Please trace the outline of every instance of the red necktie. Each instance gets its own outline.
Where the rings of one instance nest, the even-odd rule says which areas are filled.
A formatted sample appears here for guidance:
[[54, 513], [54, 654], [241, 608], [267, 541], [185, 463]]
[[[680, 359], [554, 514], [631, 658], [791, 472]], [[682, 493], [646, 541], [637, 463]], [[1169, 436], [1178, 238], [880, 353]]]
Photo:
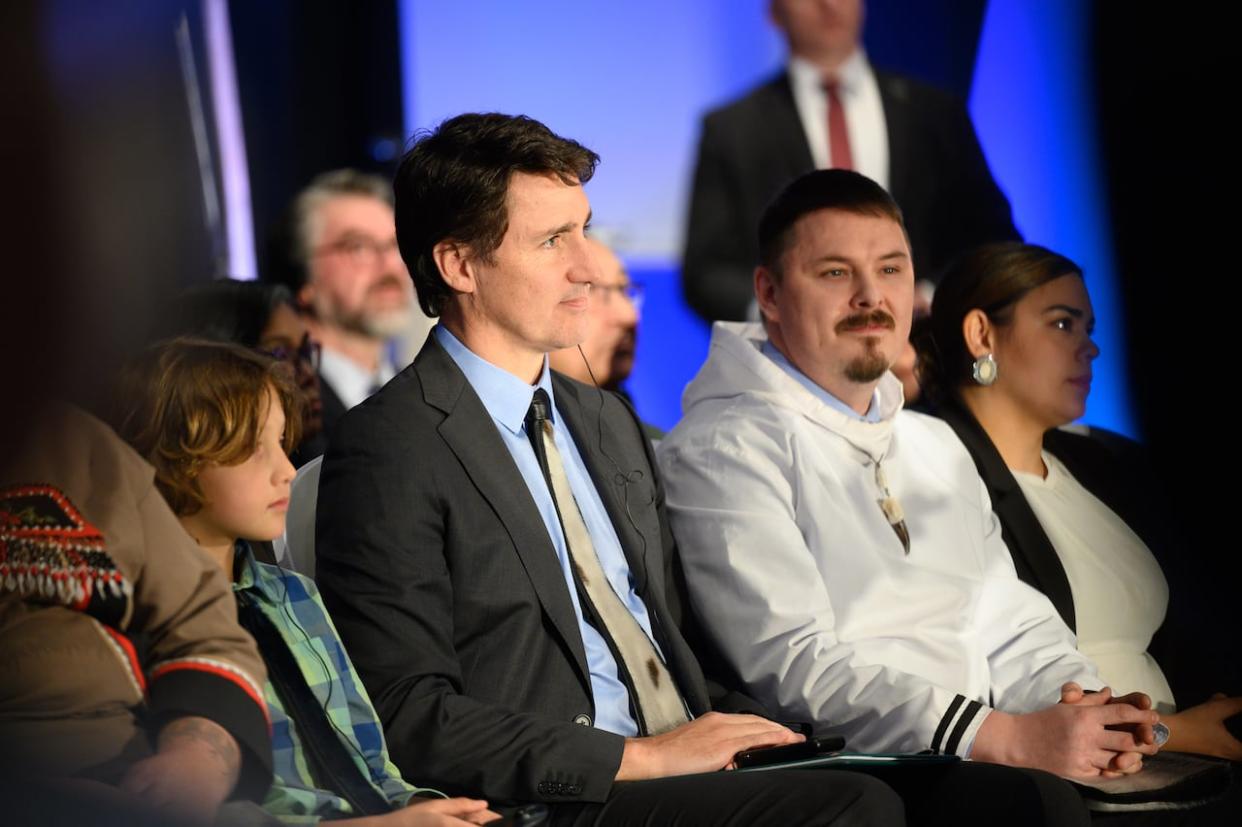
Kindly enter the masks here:
[[839, 92], [839, 82], [833, 78], [824, 82], [824, 88], [828, 98], [828, 132], [831, 157], [830, 164], [831, 168], [854, 169], [850, 147], [845, 110]]

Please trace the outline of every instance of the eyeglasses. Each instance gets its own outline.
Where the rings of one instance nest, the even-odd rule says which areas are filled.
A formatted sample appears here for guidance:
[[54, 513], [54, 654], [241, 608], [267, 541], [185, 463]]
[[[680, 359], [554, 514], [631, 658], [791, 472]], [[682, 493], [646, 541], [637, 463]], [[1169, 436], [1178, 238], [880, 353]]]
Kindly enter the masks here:
[[312, 372], [318, 372], [321, 360], [321, 344], [311, 339], [310, 334], [306, 333], [297, 348], [290, 348], [283, 346], [259, 349], [264, 353], [275, 359], [289, 364], [296, 369], [304, 366]]
[[352, 235], [333, 243], [321, 246], [311, 253], [315, 256], [338, 254], [343, 255], [353, 266], [361, 268], [373, 267], [384, 260], [389, 254], [398, 249], [398, 244], [395, 238], [383, 241], [368, 236]]
[[645, 293], [643, 285], [635, 283], [629, 283], [622, 285], [606, 285], [595, 283], [592, 287], [592, 292], [598, 294], [601, 303], [605, 305], [610, 304], [615, 296], [624, 295], [634, 306], [636, 310], [641, 310]]

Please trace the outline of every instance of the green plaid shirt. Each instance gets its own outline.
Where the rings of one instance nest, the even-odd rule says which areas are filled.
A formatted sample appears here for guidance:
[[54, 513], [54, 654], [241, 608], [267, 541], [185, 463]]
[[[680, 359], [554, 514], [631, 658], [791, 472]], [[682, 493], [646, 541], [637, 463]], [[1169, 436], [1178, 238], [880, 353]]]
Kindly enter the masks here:
[[[406, 805], [411, 796], [417, 793], [440, 795], [437, 791], [415, 787], [404, 782], [388, 755], [381, 724], [312, 580], [295, 573], [256, 561], [248, 546], [238, 543], [238, 575], [233, 589], [258, 607], [279, 632], [299, 665], [307, 682], [348, 749], [360, 771], [395, 809]], [[348, 802], [333, 793], [319, 788], [312, 776], [300, 738], [270, 680], [264, 686], [271, 719], [275, 777], [263, 808], [283, 822], [309, 824], [356, 815]]]

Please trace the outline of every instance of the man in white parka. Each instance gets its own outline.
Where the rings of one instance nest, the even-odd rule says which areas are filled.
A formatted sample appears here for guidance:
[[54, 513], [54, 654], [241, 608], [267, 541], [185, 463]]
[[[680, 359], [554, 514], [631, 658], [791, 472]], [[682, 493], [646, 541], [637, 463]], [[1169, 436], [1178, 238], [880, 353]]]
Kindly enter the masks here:
[[712, 638], [755, 696], [782, 714], [846, 736], [850, 747], [860, 751], [937, 752], [1084, 778], [1135, 770], [1153, 750], [1150, 725], [1157, 719], [1145, 697], [1082, 693], [1101, 686], [1094, 666], [1076, 651], [1074, 638], [1045, 597], [1018, 580], [974, 462], [946, 424], [902, 409], [901, 383], [888, 371], [909, 334], [915, 278], [899, 208], [881, 187], [855, 172], [822, 169], [794, 181], [770, 205], [760, 224], [761, 261], [754, 278], [762, 324], [716, 323], [707, 362], [684, 393], [685, 417], [659, 448], [670, 510], [692, 602]]

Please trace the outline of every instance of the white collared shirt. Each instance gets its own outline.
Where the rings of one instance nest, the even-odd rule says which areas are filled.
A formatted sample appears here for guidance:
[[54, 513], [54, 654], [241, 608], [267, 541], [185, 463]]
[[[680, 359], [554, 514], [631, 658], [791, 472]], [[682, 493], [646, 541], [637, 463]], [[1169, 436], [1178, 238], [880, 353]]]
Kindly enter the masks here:
[[[855, 170], [874, 180], [887, 190], [889, 183], [889, 148], [886, 122], [877, 80], [862, 49], [857, 49], [838, 71], [839, 93], [845, 110], [851, 155]], [[794, 101], [817, 169], [829, 168], [831, 155], [828, 131], [828, 97], [823, 88], [823, 75], [819, 68], [795, 56], [791, 56], [788, 69]]]
[[347, 409], [354, 407], [371, 395], [374, 390], [385, 384], [394, 377], [396, 372], [391, 360], [386, 353], [382, 356], [377, 371], [373, 374], [369, 373], [348, 357], [325, 346], [322, 350], [319, 371], [322, 379], [328, 383]]

